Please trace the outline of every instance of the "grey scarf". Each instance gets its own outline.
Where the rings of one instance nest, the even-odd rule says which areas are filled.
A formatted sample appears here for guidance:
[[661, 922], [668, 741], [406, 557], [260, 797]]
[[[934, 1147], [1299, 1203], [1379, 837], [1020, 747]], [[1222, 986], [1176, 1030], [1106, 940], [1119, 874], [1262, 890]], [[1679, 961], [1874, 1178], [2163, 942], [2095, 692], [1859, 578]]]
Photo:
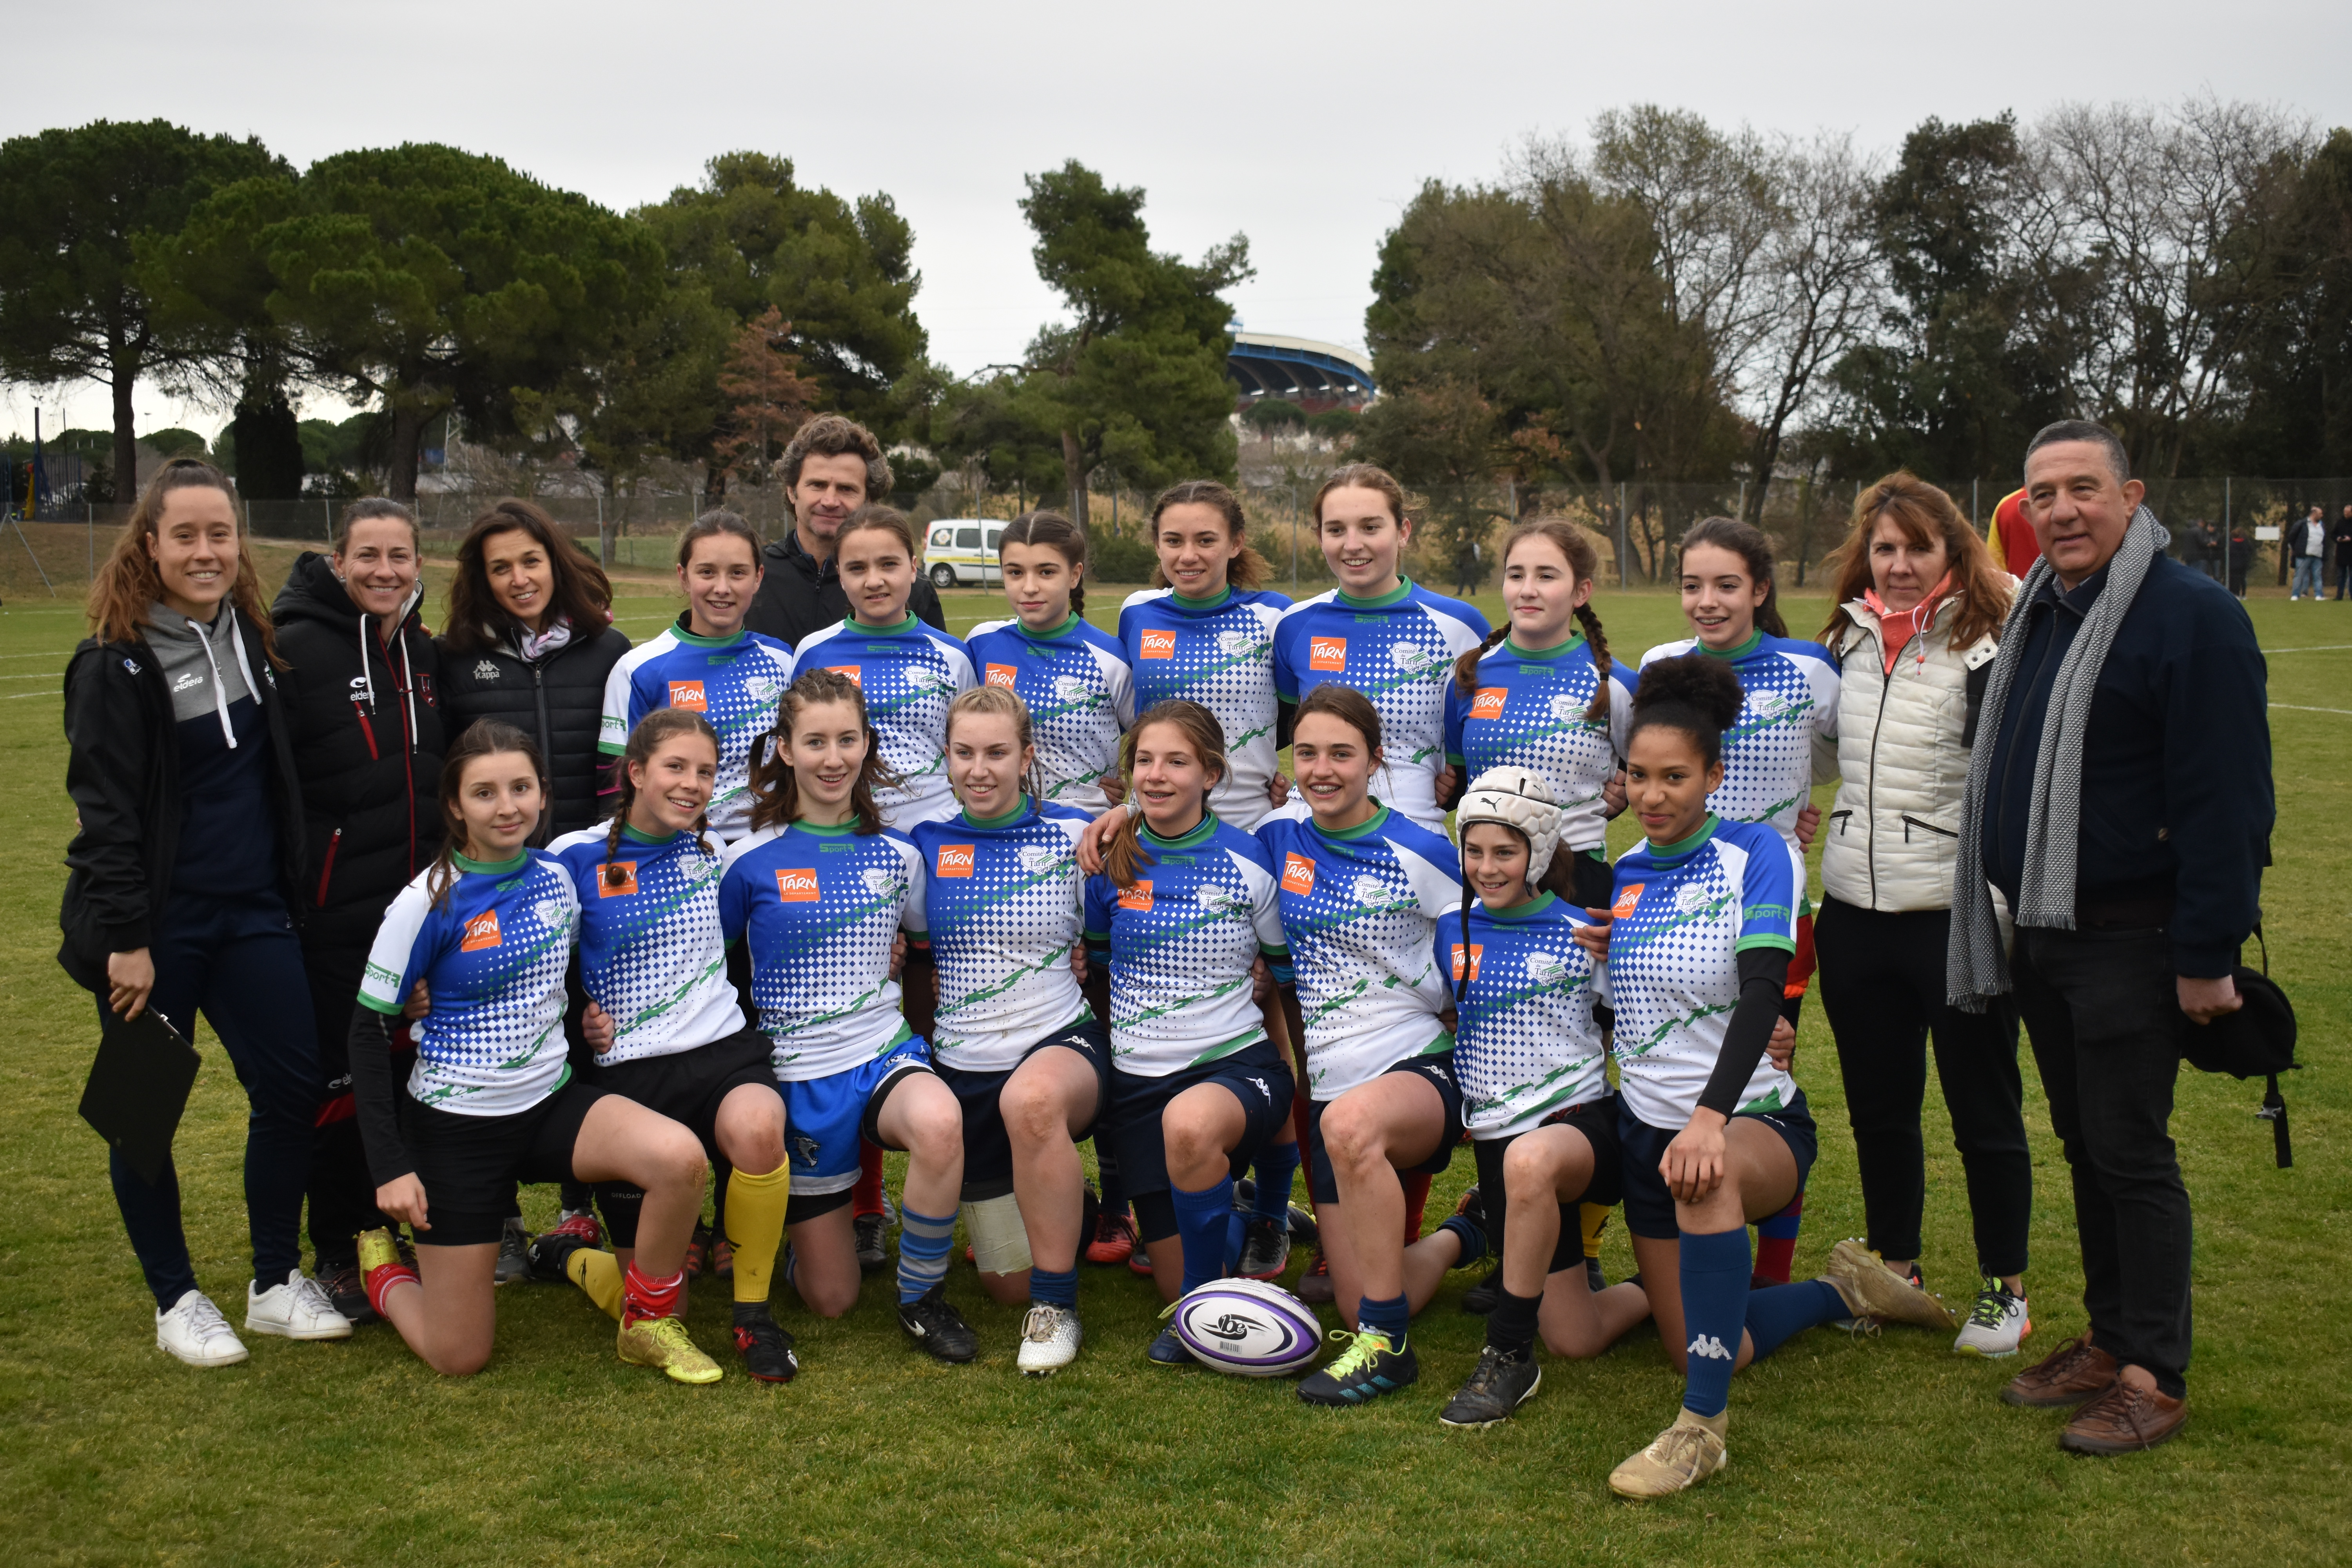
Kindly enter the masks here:
[[[2150, 565], [2170, 542], [2168, 532], [2144, 506], [2137, 510], [2107, 569], [2107, 581], [2091, 607], [2057, 671], [2039, 738], [2032, 784], [2024, 868], [2014, 916], [2018, 927], [2074, 930], [2084, 742], [2098, 676]], [[2045, 557], [2031, 567], [2007, 617], [1980, 712], [1963, 802], [1948, 951], [1948, 1002], [1964, 1012], [1981, 1013], [1991, 997], [2012, 988], [1982, 863], [1981, 824], [1992, 784], [1991, 767], [2005, 706], [2025, 651], [2024, 625], [2031, 604], [2056, 574]]]

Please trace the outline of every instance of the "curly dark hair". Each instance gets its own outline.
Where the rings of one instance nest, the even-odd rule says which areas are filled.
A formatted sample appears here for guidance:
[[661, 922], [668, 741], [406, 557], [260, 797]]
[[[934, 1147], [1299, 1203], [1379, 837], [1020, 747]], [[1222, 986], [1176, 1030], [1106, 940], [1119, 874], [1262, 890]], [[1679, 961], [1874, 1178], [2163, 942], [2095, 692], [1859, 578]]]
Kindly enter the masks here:
[[877, 437], [868, 429], [840, 415], [823, 415], [808, 421], [796, 431], [776, 466], [788, 495], [797, 485], [805, 459], [812, 455], [827, 456], [856, 455], [865, 459], [866, 467], [866, 500], [870, 502], [888, 497], [893, 488], [893, 474]]
[[1647, 727], [1665, 727], [1687, 733], [1697, 746], [1706, 764], [1711, 767], [1721, 760], [1723, 733], [1737, 722], [1744, 702], [1744, 692], [1737, 675], [1727, 662], [1700, 652], [1655, 661], [1643, 668], [1634, 695], [1627, 742]]

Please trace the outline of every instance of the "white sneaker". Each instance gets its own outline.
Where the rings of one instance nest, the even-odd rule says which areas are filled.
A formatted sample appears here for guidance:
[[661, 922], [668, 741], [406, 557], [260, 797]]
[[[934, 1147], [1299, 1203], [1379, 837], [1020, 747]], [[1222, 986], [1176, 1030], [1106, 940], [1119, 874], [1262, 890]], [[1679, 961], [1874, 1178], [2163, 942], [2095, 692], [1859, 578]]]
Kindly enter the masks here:
[[1953, 1346], [1955, 1352], [1995, 1359], [2014, 1354], [2032, 1329], [2026, 1298], [2011, 1295], [1996, 1277], [1986, 1277], [1967, 1321], [1958, 1332]]
[[1032, 1306], [1025, 1316], [1016, 1364], [1024, 1374], [1040, 1376], [1049, 1374], [1074, 1361], [1081, 1344], [1082, 1333], [1078, 1316], [1073, 1308], [1043, 1304]]
[[353, 1329], [351, 1321], [336, 1310], [323, 1289], [298, 1268], [289, 1273], [285, 1282], [258, 1292], [249, 1284], [246, 1330], [250, 1332], [305, 1342], [350, 1338]]
[[156, 1346], [189, 1365], [202, 1367], [227, 1366], [244, 1362], [249, 1354], [216, 1306], [199, 1290], [192, 1289], [184, 1293], [169, 1310], [159, 1310], [156, 1315]]

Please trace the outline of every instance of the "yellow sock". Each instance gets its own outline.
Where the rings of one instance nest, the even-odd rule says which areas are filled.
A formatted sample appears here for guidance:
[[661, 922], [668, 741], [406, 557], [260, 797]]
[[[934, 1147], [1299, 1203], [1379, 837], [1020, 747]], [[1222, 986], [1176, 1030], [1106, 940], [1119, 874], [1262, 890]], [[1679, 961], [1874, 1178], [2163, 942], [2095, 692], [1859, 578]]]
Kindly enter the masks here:
[[790, 1187], [789, 1160], [767, 1173], [756, 1174], [738, 1169], [730, 1174], [724, 1215], [728, 1237], [734, 1250], [733, 1278], [734, 1300], [744, 1303], [765, 1301], [770, 1298], [771, 1278], [783, 1234]]
[[623, 1315], [625, 1292], [624, 1271], [616, 1257], [600, 1248], [583, 1247], [572, 1254], [565, 1266], [567, 1276], [598, 1306], [617, 1321]]
[[1611, 1211], [1607, 1206], [1583, 1202], [1579, 1207], [1584, 1257], [1588, 1259], [1597, 1258], [1601, 1252], [1601, 1238]]

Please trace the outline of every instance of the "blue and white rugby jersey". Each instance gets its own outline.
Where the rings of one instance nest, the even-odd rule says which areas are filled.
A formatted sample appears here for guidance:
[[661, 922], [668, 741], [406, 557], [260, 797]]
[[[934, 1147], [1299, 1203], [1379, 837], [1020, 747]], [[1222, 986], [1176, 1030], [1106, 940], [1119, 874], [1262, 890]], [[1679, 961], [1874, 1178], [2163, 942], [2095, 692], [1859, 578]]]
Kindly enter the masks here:
[[546, 850], [563, 866], [579, 901], [581, 972], [584, 989], [615, 1026], [614, 1044], [596, 1058], [601, 1066], [681, 1052], [715, 1042], [740, 1030], [745, 1020], [728, 976], [719, 912], [721, 860], [718, 847], [703, 847], [690, 831], [655, 840], [625, 825], [619, 848], [608, 852], [608, 824], [555, 838]]
[[1699, 651], [1730, 661], [1746, 693], [1739, 719], [1723, 737], [1724, 783], [1708, 798], [1708, 807], [1728, 822], [1769, 823], [1793, 848], [1797, 816], [1811, 797], [1815, 742], [1835, 742], [1841, 675], [1832, 655], [1821, 644], [1771, 637], [1759, 629], [1739, 649], [1714, 655], [1692, 637], [1653, 647], [1642, 658], [1643, 668], [1658, 660]]
[[1608, 718], [1596, 724], [1584, 717], [1601, 676], [1581, 635], [1558, 648], [1528, 653], [1508, 637], [1480, 658], [1472, 692], [1465, 697], [1450, 679], [1445, 689], [1445, 744], [1448, 759], [1462, 769], [1465, 784], [1497, 765], [1519, 765], [1545, 778], [1563, 813], [1561, 848], [1580, 853], [1604, 846], [1607, 822], [1601, 792], [1620, 765], [1631, 717], [1635, 671], [1612, 659]]
[[1168, 588], [1139, 592], [1123, 602], [1118, 637], [1133, 672], [1136, 711], [1141, 713], [1161, 700], [1182, 699], [1200, 703], [1217, 718], [1223, 729], [1231, 773], [1210, 798], [1210, 805], [1222, 820], [1247, 830], [1255, 827], [1272, 808], [1266, 792], [1277, 766], [1276, 732], [1278, 707], [1273, 672], [1273, 633], [1290, 599], [1275, 592], [1230, 590], [1206, 605], [1185, 600]]
[[[1690, 838], [1663, 847], [1643, 841], [1618, 860], [1608, 960], [1610, 1002], [1615, 1010], [1613, 1041], [1623, 1102], [1638, 1120], [1655, 1128], [1678, 1131], [1687, 1123], [1714, 1070], [1739, 991], [1737, 953], [1749, 948], [1770, 947], [1794, 952], [1795, 903], [1804, 876], [1801, 857], [1766, 824], [1727, 822], [1712, 816]], [[1740, 1095], [1739, 1110], [1766, 1112], [1792, 1103], [1796, 1085], [1767, 1055]]]
[[1455, 658], [1482, 642], [1491, 629], [1481, 613], [1466, 603], [1434, 593], [1405, 578], [1393, 592], [1374, 599], [1356, 599], [1334, 589], [1297, 604], [1285, 614], [1276, 628], [1274, 678], [1280, 700], [1295, 704], [1325, 681], [1334, 681], [1366, 694], [1381, 717], [1385, 763], [1370, 785], [1373, 795], [1430, 830], [1443, 833], [1445, 813], [1436, 801], [1435, 781], [1445, 763], [1445, 693]]
[[1365, 824], [1331, 833], [1318, 827], [1301, 806], [1269, 818], [1256, 832], [1278, 876], [1278, 903], [1304, 1020], [1309, 1098], [1326, 1103], [1413, 1056], [1445, 1052], [1454, 1043], [1437, 1016], [1452, 1006], [1452, 994], [1433, 947], [1436, 917], [1459, 900], [1460, 871], [1455, 848], [1446, 838], [1381, 805]]
[[1122, 889], [1106, 873], [1087, 879], [1085, 923], [1091, 962], [1108, 964], [1112, 1015], [1110, 1027], [1114, 1064], [1124, 1073], [1157, 1079], [1227, 1056], [1268, 1037], [1253, 996], [1252, 972], [1256, 957], [1265, 953], [1279, 983], [1290, 978], [1272, 862], [1263, 843], [1210, 814], [1189, 834], [1163, 840], [1139, 821], [1139, 843], [1154, 863], [1139, 867], [1135, 887]]
[[940, 979], [932, 1046], [938, 1061], [961, 1071], [1009, 1071], [1034, 1045], [1092, 1016], [1069, 963], [1081, 937], [1080, 879], [1074, 847], [1091, 819], [1083, 811], [1024, 800], [1017, 812], [982, 825], [962, 815], [917, 825], [910, 834], [919, 856], [921, 900], [909, 900], [905, 921], [911, 941], [929, 946]]
[[900, 833], [858, 834], [853, 825], [824, 826], [798, 823], [760, 830], [727, 848], [718, 901], [722, 934], [728, 944], [748, 939], [759, 1025], [773, 1042], [772, 1064], [781, 1082], [827, 1078], [884, 1055], [910, 1036], [900, 1012], [901, 988], [889, 975], [890, 952], [907, 910], [920, 908], [921, 862], [911, 842]]
[[1125, 653], [1117, 639], [1074, 614], [1059, 627], [1048, 633], [1031, 632], [1018, 619], [983, 623], [972, 628], [965, 643], [982, 684], [1007, 687], [1020, 695], [1030, 712], [1045, 801], [1099, 814], [1109, 805], [1098, 781], [1118, 769], [1121, 737], [1135, 717], [1133, 681]]
[[387, 910], [365, 966], [358, 999], [378, 1012], [396, 1016], [418, 979], [427, 982], [431, 1009], [418, 1029], [419, 1048], [408, 1088], [418, 1102], [457, 1114], [497, 1117], [528, 1110], [562, 1087], [569, 1076], [568, 1042], [562, 1026], [566, 979], [579, 904], [562, 864], [541, 850], [525, 850], [509, 861], [488, 865], [456, 856], [457, 875], [440, 908], [431, 905], [428, 867], [401, 890]]
[[701, 713], [719, 735], [719, 753], [714, 791], [708, 815], [710, 831], [728, 841], [748, 832], [751, 805], [747, 784], [751, 749], [774, 725], [780, 700], [790, 681], [793, 649], [778, 639], [748, 631], [725, 639], [704, 638], [687, 630], [682, 621], [624, 654], [606, 679], [599, 735], [599, 751], [615, 757], [625, 752], [629, 734], [648, 712], [667, 706]]
[[1606, 1097], [1605, 1048], [1593, 1005], [1606, 996], [1601, 973], [1572, 933], [1589, 922], [1580, 910], [1548, 891], [1509, 910], [1495, 913], [1475, 899], [1465, 913], [1459, 905], [1438, 920], [1434, 952], [1453, 982], [1468, 981], [1461, 994], [1454, 1050], [1455, 1076], [1463, 1092], [1465, 1125], [1477, 1140], [1507, 1137], [1530, 1131], [1550, 1114]]
[[968, 650], [960, 640], [909, 616], [896, 626], [879, 630], [845, 620], [812, 634], [798, 646], [793, 665], [793, 674], [817, 668], [830, 668], [860, 682], [869, 721], [879, 738], [881, 760], [901, 781], [898, 786], [875, 792], [886, 825], [904, 830], [915, 823], [951, 814], [955, 806], [944, 761], [946, 710], [956, 696], [978, 684]]

